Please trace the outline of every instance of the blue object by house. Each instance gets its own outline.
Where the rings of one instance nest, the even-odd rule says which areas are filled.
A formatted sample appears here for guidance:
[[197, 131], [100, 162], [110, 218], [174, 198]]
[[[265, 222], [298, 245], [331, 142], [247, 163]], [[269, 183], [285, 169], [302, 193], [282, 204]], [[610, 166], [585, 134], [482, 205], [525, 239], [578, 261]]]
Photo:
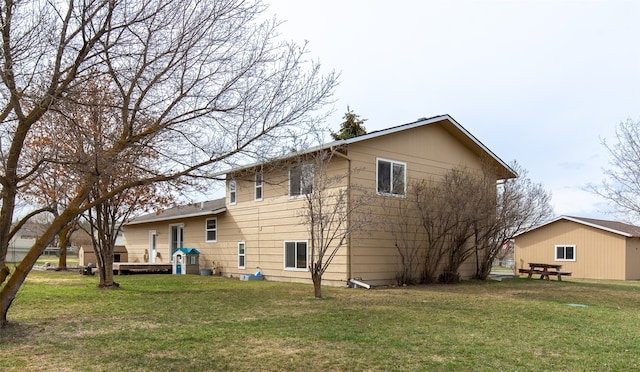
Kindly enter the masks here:
[[182, 247], [174, 250], [172, 254], [172, 258], [173, 268], [172, 273], [180, 275], [187, 274], [198, 274], [199, 270], [199, 256], [200, 252], [194, 248], [186, 248]]
[[198, 254], [200, 253], [197, 249], [193, 248], [177, 248], [171, 253], [174, 254], [178, 251], [179, 251], [185, 254]]

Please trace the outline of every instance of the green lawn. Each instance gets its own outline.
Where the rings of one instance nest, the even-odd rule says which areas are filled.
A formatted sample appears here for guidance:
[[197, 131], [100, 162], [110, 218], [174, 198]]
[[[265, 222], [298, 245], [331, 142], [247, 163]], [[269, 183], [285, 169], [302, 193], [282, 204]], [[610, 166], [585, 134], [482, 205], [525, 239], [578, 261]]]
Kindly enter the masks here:
[[9, 315], [12, 325], [0, 332], [0, 370], [59, 370], [68, 371], [143, 370], [147, 371], [262, 370], [391, 370], [536, 371], [640, 370], [640, 282], [627, 282], [567, 280], [563, 282], [517, 279], [494, 282], [470, 282], [458, 285], [375, 289], [322, 288], [325, 298], [316, 300], [311, 285], [252, 281], [248, 282], [209, 276], [136, 275], [116, 277], [124, 289], [116, 291], [96, 290], [97, 278], [62, 272], [33, 272], [16, 299]]

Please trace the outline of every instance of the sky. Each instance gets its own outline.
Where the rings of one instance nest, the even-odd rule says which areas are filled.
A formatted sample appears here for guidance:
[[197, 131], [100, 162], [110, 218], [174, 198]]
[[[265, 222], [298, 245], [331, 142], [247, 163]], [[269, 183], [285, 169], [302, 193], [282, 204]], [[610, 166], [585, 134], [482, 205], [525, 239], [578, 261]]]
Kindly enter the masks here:
[[600, 184], [605, 177], [601, 169], [609, 166], [609, 156], [601, 141], [615, 142], [615, 128], [622, 120], [640, 120], [640, 21], [640, 1], [517, 1], [430, 1], [325, 0], [321, 1], [265, 0], [269, 6], [268, 13], [285, 22], [280, 27], [281, 37], [300, 43], [308, 41], [309, 57], [320, 62], [325, 71], [335, 70], [341, 74], [335, 95], [334, 112], [326, 123], [336, 132], [348, 107], [363, 118], [368, 132], [448, 113], [505, 162], [517, 161], [528, 172], [527, 176], [550, 191], [555, 214], [608, 219], [613, 219], [608, 202], [585, 190], [588, 184]]

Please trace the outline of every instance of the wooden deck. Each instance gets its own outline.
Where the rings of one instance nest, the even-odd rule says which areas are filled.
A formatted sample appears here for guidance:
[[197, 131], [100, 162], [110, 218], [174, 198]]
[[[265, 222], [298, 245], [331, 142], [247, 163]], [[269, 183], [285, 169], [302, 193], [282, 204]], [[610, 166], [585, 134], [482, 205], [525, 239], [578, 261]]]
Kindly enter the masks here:
[[133, 273], [161, 273], [172, 274], [172, 263], [148, 263], [126, 262], [119, 262], [117, 263], [113, 263], [113, 268], [114, 272], [118, 275]]

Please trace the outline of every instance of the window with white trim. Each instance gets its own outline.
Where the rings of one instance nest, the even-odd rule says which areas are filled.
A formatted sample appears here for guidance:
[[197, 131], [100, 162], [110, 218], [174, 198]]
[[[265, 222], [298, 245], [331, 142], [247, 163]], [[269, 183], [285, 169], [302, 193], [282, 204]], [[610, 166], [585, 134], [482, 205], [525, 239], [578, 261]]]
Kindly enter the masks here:
[[285, 270], [295, 270], [306, 271], [308, 268], [307, 259], [307, 241], [284, 241]]
[[230, 180], [229, 183], [229, 204], [234, 205], [232, 204], [236, 204], [236, 180]]
[[216, 242], [217, 240], [217, 218], [211, 218], [206, 220], [206, 242]]
[[255, 193], [254, 193], [256, 202], [257, 201], [259, 201], [263, 199], [263, 181], [262, 172], [261, 174], [260, 172], [255, 174]]
[[576, 245], [555, 245], [555, 261], [576, 261]]
[[245, 268], [246, 260], [246, 246], [245, 242], [239, 242], [238, 245], [238, 267], [239, 269], [243, 269]]
[[376, 176], [377, 184], [377, 193], [382, 194], [402, 196], [406, 195], [406, 163], [377, 158], [377, 172]]
[[294, 166], [289, 169], [289, 196], [297, 196], [309, 194], [313, 192], [314, 174], [314, 169], [313, 164], [304, 164], [300, 165]]

